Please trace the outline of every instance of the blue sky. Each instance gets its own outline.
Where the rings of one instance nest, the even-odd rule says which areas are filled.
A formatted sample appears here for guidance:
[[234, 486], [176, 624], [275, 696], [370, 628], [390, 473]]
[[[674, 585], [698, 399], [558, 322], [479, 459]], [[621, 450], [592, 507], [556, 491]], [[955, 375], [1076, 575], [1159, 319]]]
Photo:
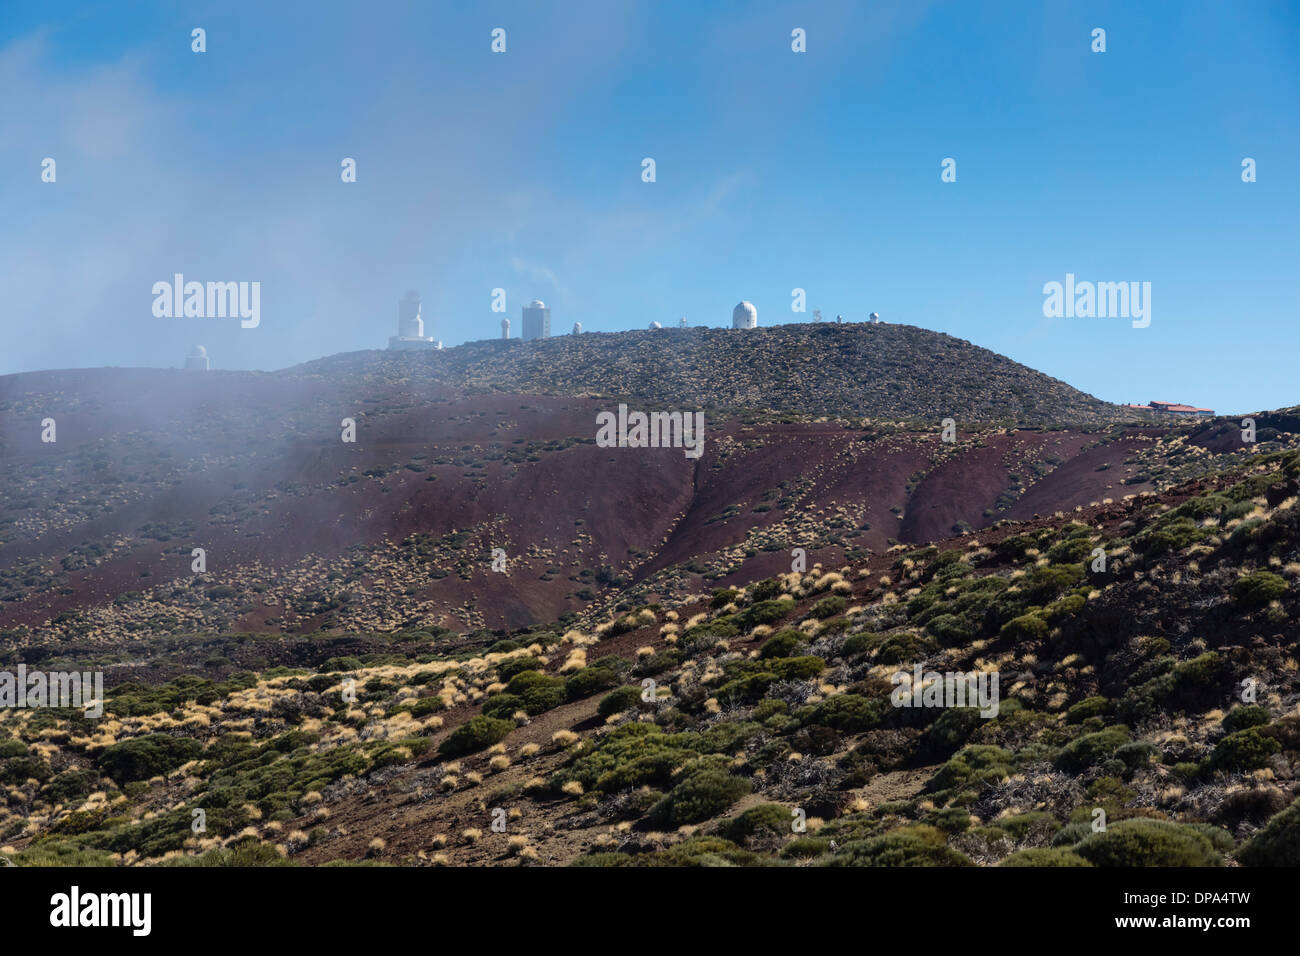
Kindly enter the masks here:
[[[383, 346], [395, 329], [397, 299], [408, 287], [420, 290], [431, 331], [447, 345], [499, 335], [491, 290], [503, 287], [517, 335], [520, 306], [537, 296], [553, 307], [553, 330], [643, 328], [652, 320], [723, 326], [739, 298], [755, 302], [761, 324], [869, 314], [946, 332], [1000, 352], [1110, 401], [1184, 400], [1230, 414], [1300, 403], [1300, 303], [1295, 285], [1300, 269], [1300, 5], [1276, 3], [776, 3], [704, 2], [402, 3], [0, 3], [0, 292], [4, 338], [0, 373], [59, 367], [179, 365], [188, 347], [203, 342], [218, 367], [275, 369], [335, 352]], [[244, 330], [236, 319], [154, 318], [152, 285], [178, 271], [193, 279], [261, 282], [262, 325]], [[1045, 319], [1042, 286], [1070, 272], [1082, 280], [1151, 282], [1151, 326], [1135, 330], [1125, 318]], [[341, 158], [357, 159], [358, 182], [340, 182]], [[190, 30], [207, 29], [207, 53], [190, 52]], [[41, 159], [56, 158], [57, 183], [40, 182]], [[490, 52], [492, 28], [507, 30], [507, 53]], [[807, 290], [808, 314], [790, 311], [794, 287]], [[1257, 160], [1258, 182], [1241, 182], [1242, 158]], [[944, 157], [957, 160], [957, 182], [939, 181]], [[657, 182], [641, 182], [642, 157], [656, 159]], [[807, 53], [790, 51], [793, 28], [807, 30]], [[1090, 51], [1093, 28], [1106, 29], [1107, 52]]]

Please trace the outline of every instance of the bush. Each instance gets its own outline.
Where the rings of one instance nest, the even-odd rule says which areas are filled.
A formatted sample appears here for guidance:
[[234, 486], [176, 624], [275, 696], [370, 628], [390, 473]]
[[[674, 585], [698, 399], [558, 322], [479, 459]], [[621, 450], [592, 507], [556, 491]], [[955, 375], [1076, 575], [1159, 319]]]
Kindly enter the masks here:
[[568, 700], [573, 701], [581, 699], [617, 686], [619, 682], [618, 676], [612, 671], [602, 667], [594, 666], [588, 666], [570, 676], [565, 682], [565, 693]]
[[1266, 767], [1270, 757], [1282, 751], [1281, 744], [1276, 740], [1263, 734], [1258, 727], [1250, 727], [1229, 734], [1220, 740], [1209, 757], [1209, 765], [1212, 770], [1224, 772], [1247, 772]]
[[510, 693], [500, 693], [490, 697], [482, 707], [482, 714], [496, 719], [510, 719], [515, 712], [524, 708], [523, 699]]
[[1067, 723], [1080, 723], [1091, 717], [1098, 716], [1103, 716], [1108, 712], [1110, 703], [1106, 697], [1100, 696], [1092, 696], [1071, 706], [1066, 713]]
[[819, 619], [829, 618], [842, 612], [846, 606], [846, 602], [844, 598], [837, 595], [830, 595], [816, 602], [809, 610], [809, 616]]
[[1077, 821], [1067, 824], [1055, 833], [1050, 840], [1051, 847], [1071, 847], [1087, 837], [1093, 832], [1091, 823], [1086, 821]]
[[512, 721], [477, 715], [451, 733], [442, 743], [439, 748], [439, 753], [450, 758], [480, 751], [502, 740], [516, 727]]
[[101, 771], [112, 779], [120, 786], [129, 781], [144, 780], [163, 774], [199, 756], [203, 749], [199, 741], [184, 737], [174, 737], [164, 734], [153, 734], [147, 736], [129, 739], [107, 747], [100, 756], [98, 762]]
[[768, 638], [760, 647], [759, 659], [781, 658], [791, 656], [796, 648], [804, 642], [805, 635], [796, 629], [785, 629]]
[[1055, 763], [1057, 768], [1072, 773], [1079, 773], [1112, 754], [1121, 747], [1131, 741], [1128, 728], [1121, 725], [1079, 737], [1066, 746], [1057, 757]]
[[749, 782], [720, 770], [702, 769], [689, 774], [652, 808], [648, 817], [652, 824], [673, 828], [707, 819], [724, 811], [752, 789]]
[[723, 824], [720, 831], [722, 836], [735, 843], [740, 844], [759, 831], [766, 831], [781, 835], [788, 835], [793, 832], [791, 826], [794, 818], [790, 809], [780, 804], [767, 803], [753, 807], [731, 820]]
[[1258, 571], [1246, 575], [1238, 580], [1234, 585], [1232, 594], [1235, 600], [1246, 608], [1264, 605], [1275, 599], [1279, 599], [1287, 592], [1287, 581], [1278, 575], [1267, 571]]
[[620, 713], [638, 705], [641, 699], [642, 687], [634, 685], [621, 687], [607, 695], [598, 703], [597, 714], [602, 720], [616, 713]]
[[773, 674], [780, 680], [788, 681], [809, 680], [819, 675], [825, 668], [825, 661], [815, 655], [789, 658], [774, 659], [769, 662], [768, 666]]
[[1022, 842], [1032, 833], [1055, 833], [1060, 825], [1056, 818], [1051, 814], [1045, 811], [1029, 811], [1014, 816], [998, 819], [995, 824], [1009, 834], [1016, 842]]
[[841, 694], [829, 698], [802, 710], [798, 714], [801, 726], [826, 726], [842, 732], [855, 733], [873, 729], [879, 725], [885, 706], [884, 702], [852, 694]]
[[758, 601], [739, 615], [737, 620], [740, 626], [748, 630], [759, 625], [772, 623], [782, 618], [792, 610], [794, 603], [793, 599], [787, 598], [781, 598], [774, 600]]
[[945, 790], [985, 781], [994, 782], [1004, 779], [1011, 774], [1012, 755], [1002, 748], [989, 745], [971, 745], [961, 751], [940, 768], [931, 782], [932, 789]]
[[1235, 706], [1223, 719], [1222, 723], [1224, 730], [1229, 733], [1267, 724], [1272, 720], [1269, 710], [1265, 707], [1257, 705]]
[[1300, 866], [1300, 800], [1296, 800], [1286, 809], [1275, 816], [1245, 844], [1237, 854], [1238, 861], [1247, 866]]
[[887, 867], [920, 866], [974, 866], [966, 856], [948, 847], [943, 833], [934, 827], [918, 825], [863, 840], [856, 840], [845, 843], [838, 852], [822, 863], [827, 866], [874, 866]]
[[1092, 863], [1068, 849], [1060, 847], [1036, 848], [1021, 850], [1012, 854], [998, 864], [1003, 867], [1093, 867]]
[[1030, 613], [1015, 618], [1004, 624], [999, 633], [999, 639], [1021, 642], [1042, 640], [1047, 635], [1049, 628], [1047, 622], [1036, 614]]
[[506, 660], [497, 665], [497, 673], [499, 681], [508, 682], [521, 673], [540, 671], [542, 665], [535, 657], [527, 656], [522, 656]]
[[1221, 861], [1208, 836], [1193, 828], [1174, 823], [1143, 818], [1133, 818], [1112, 823], [1107, 830], [1087, 837], [1076, 846], [1074, 852], [1097, 867], [1148, 867], [1217, 866]]
[[93, 770], [70, 770], [60, 774], [48, 783], [42, 793], [43, 797], [53, 803], [65, 803], [77, 798], [86, 796], [98, 788], [100, 784], [100, 774]]
[[548, 676], [537, 671], [525, 671], [512, 678], [504, 691], [522, 699], [524, 708], [529, 715], [536, 715], [563, 704], [566, 699], [566, 681], [562, 678]]

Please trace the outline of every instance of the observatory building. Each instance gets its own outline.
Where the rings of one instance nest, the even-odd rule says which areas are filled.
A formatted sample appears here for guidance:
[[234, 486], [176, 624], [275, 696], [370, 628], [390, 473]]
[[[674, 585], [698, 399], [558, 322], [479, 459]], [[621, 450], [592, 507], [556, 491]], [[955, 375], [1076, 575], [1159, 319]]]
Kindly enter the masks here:
[[686, 316], [685, 318], [684, 316], [680, 318], [679, 324], [679, 328], [684, 329], [688, 328]]
[[536, 299], [522, 309], [522, 338], [525, 340], [542, 339], [550, 337], [550, 309], [540, 300]]
[[757, 327], [757, 312], [755, 306], [747, 301], [742, 301], [733, 309], [732, 324], [732, 329], [752, 329]]
[[648, 325], [648, 330], [660, 330], [663, 328], [662, 324], [657, 321], [653, 321]]
[[872, 312], [869, 316], [869, 322], [872, 324], [880, 324], [880, 318], [878, 313]]
[[508, 318], [503, 318], [500, 323], [501, 327], [501, 338], [507, 341], [510, 337], [511, 323]]
[[572, 330], [572, 334], [580, 334], [582, 331], [582, 326], [580, 322], [575, 322]]
[[440, 346], [432, 337], [424, 335], [424, 325], [421, 315], [421, 302], [419, 294], [414, 291], [408, 291], [398, 303], [398, 334], [389, 338], [389, 350], [422, 350], [435, 349]]
[[210, 361], [205, 348], [201, 345], [197, 345], [186, 355], [185, 362], [185, 369], [189, 371], [207, 371], [211, 369]]

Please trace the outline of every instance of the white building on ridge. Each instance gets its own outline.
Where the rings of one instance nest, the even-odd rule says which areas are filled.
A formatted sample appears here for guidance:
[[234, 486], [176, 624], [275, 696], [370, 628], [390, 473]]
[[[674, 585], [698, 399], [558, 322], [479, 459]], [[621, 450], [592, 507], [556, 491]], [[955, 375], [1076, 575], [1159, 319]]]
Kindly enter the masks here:
[[418, 293], [412, 290], [407, 292], [399, 302], [398, 309], [398, 334], [389, 338], [389, 350], [430, 350], [438, 348], [440, 344], [431, 337], [424, 334], [424, 324], [421, 315], [421, 301]]
[[732, 324], [732, 329], [752, 329], [757, 327], [757, 311], [754, 305], [747, 301], [742, 301], [733, 309]]

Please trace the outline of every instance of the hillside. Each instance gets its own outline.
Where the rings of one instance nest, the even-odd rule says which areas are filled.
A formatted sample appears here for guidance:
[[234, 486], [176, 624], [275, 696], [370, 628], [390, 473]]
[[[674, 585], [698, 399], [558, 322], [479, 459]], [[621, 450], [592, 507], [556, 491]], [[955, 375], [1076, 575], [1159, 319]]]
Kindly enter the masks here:
[[298, 366], [289, 373], [329, 381], [363, 380], [373, 384], [437, 384], [470, 391], [501, 391], [519, 394], [624, 396], [678, 409], [796, 412], [819, 415], [938, 422], [948, 416], [965, 425], [993, 421], [1027, 425], [1075, 425], [1152, 420], [1144, 413], [1106, 403], [991, 351], [941, 333], [907, 325], [794, 323], [742, 331], [700, 328], [555, 336], [542, 341], [483, 340], [439, 352], [398, 353], [383, 351], [341, 354]]
[[[408, 865], [1189, 866], [1300, 864], [1300, 660], [1297, 656], [1300, 455], [1274, 451], [1209, 472], [1164, 492], [847, 563], [781, 573], [667, 603], [632, 606], [591, 628], [536, 627], [503, 636], [413, 633], [140, 640], [134, 668], [118, 668], [102, 722], [64, 711], [0, 711], [0, 779], [9, 789], [0, 817], [1, 851], [21, 865], [380, 862]], [[894, 688], [915, 669], [1000, 676], [996, 714], [962, 706], [899, 707]], [[46, 666], [102, 666], [92, 652], [54, 647]], [[197, 809], [205, 812], [203, 833], [191, 829]]]
[[[991, 525], [1156, 491], [1230, 460], [1296, 443], [1300, 425], [1288, 415], [1260, 416], [1260, 443], [1245, 447], [1234, 424], [1220, 421], [1051, 429], [960, 426], [953, 442], [943, 442], [938, 422], [907, 424], [858, 418], [826, 421], [785, 412], [779, 421], [715, 413], [708, 417], [704, 455], [693, 461], [677, 449], [600, 449], [594, 443], [594, 421], [608, 399], [469, 392], [445, 383], [390, 382], [374, 374], [220, 373], [106, 369], [0, 378], [0, 475], [7, 488], [0, 514], [0, 635], [11, 644], [73, 639], [107, 643], [158, 633], [369, 631], [518, 627], [558, 619], [574, 621], [630, 599], [649, 599], [768, 574], [800, 546], [815, 560], [838, 562]], [[340, 441], [345, 417], [357, 422], [356, 443]], [[40, 441], [46, 417], [57, 422], [57, 442]], [[492, 570], [493, 548], [506, 554], [506, 571]], [[206, 552], [203, 571], [191, 568], [194, 548]]]

